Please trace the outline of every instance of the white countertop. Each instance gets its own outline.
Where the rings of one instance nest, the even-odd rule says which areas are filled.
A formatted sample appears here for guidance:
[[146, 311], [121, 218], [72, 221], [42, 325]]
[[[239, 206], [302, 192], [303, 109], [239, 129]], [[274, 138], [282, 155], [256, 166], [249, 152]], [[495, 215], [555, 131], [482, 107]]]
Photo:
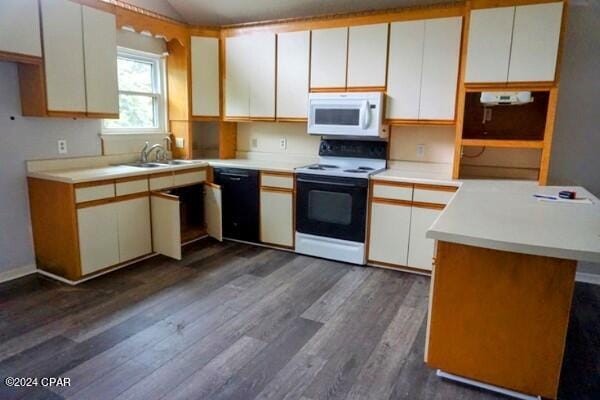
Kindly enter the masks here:
[[[457, 193], [439, 217], [429, 229], [426, 236], [433, 239], [505, 251], [600, 263], [600, 201], [582, 187], [556, 187], [550, 186], [540, 187], [534, 182], [495, 180], [463, 180]], [[532, 196], [537, 193], [555, 195], [561, 190], [573, 190], [577, 192], [577, 196], [591, 199], [593, 204], [570, 204], [540, 201]]]
[[291, 161], [271, 160], [245, 159], [211, 159], [205, 160], [210, 166], [217, 167], [228, 167], [261, 170], [279, 172], [294, 172], [294, 169], [298, 167], [304, 166], [311, 163], [299, 161], [295, 162]]
[[88, 168], [81, 168], [58, 170], [29, 172], [27, 177], [31, 177], [50, 180], [63, 182], [72, 184], [91, 181], [113, 179], [126, 177], [159, 173], [170, 171], [181, 170], [200, 167], [209, 165], [201, 160], [194, 160], [188, 164], [182, 165], [167, 165], [151, 168], [144, 168], [122, 165], [108, 166]]
[[372, 179], [378, 180], [417, 183], [460, 186], [458, 181], [452, 179], [452, 165], [443, 163], [404, 162], [393, 161], [395, 162], [389, 162], [388, 169], [372, 176]]

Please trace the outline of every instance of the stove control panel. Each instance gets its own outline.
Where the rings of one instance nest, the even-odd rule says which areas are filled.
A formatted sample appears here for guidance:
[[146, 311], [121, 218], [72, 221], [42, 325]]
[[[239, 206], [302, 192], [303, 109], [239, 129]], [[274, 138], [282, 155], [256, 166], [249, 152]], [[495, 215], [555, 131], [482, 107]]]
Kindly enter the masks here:
[[358, 158], [381, 159], [385, 160], [387, 157], [387, 142], [383, 141], [346, 140], [321, 139], [319, 150], [319, 156], [338, 157], [351, 157]]

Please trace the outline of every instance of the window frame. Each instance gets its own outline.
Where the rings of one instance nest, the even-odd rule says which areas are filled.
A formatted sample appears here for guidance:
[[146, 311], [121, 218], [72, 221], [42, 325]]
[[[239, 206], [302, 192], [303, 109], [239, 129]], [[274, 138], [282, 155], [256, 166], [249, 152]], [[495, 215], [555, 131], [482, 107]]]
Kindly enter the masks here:
[[156, 99], [154, 109], [154, 117], [157, 122], [157, 126], [153, 128], [135, 128], [129, 127], [123, 128], [107, 127], [106, 122], [111, 120], [105, 119], [102, 122], [102, 134], [143, 134], [160, 133], [167, 134], [167, 106], [166, 67], [165, 56], [122, 47], [117, 47], [117, 58], [124, 58], [149, 63], [151, 63], [153, 72], [152, 83], [153, 84], [152, 93], [123, 90], [118, 89], [118, 97], [122, 94], [137, 95], [151, 97]]

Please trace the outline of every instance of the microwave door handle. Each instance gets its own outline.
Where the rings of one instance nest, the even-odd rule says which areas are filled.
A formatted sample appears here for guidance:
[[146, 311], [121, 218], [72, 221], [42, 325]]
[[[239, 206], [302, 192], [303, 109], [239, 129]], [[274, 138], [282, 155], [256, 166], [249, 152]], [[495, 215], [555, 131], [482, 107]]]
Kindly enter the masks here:
[[363, 105], [363, 112], [362, 129], [367, 129], [370, 124], [370, 111], [369, 102], [364, 100]]

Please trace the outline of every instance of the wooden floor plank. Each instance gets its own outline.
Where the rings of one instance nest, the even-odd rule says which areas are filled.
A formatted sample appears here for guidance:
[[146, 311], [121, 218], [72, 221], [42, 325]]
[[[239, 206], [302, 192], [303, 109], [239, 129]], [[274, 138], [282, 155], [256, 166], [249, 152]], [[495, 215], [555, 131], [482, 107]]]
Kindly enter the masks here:
[[297, 318], [292, 325], [252, 360], [246, 364], [243, 368], [215, 393], [210, 397], [215, 400], [244, 400], [251, 399], [258, 395], [271, 380], [293, 357], [298, 351], [320, 328], [323, 324], [309, 320]]
[[216, 357], [211, 360], [207, 365], [199, 370], [162, 398], [170, 400], [194, 400], [202, 398], [209, 398], [220, 388], [224, 385], [259, 352], [267, 345], [267, 343], [247, 336], [244, 336]]

